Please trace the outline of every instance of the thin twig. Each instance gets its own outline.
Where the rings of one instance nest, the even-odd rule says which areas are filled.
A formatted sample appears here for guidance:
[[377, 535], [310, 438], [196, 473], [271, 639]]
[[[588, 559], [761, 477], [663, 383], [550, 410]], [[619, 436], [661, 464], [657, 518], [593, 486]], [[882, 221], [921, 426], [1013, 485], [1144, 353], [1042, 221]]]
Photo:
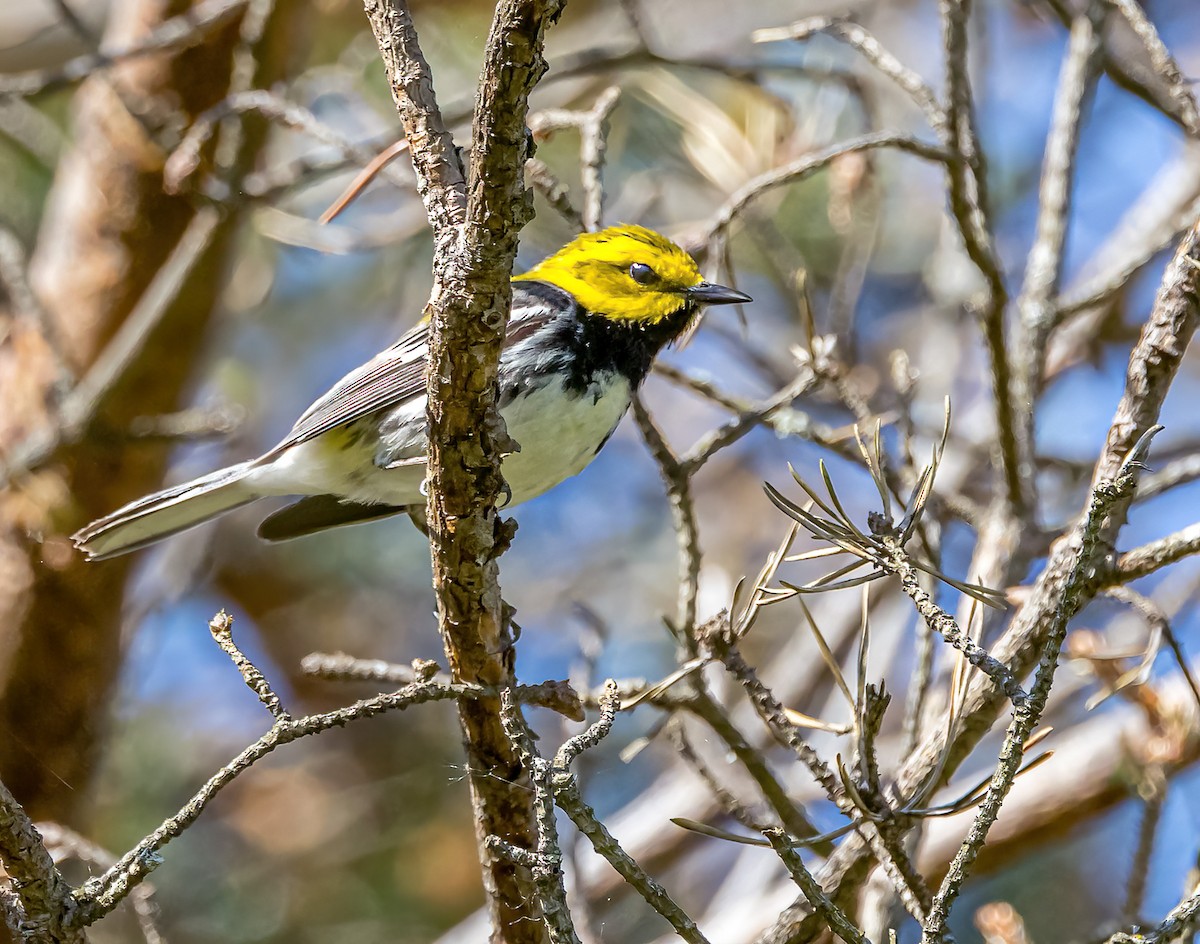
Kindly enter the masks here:
[[[326, 679], [346, 681], [372, 681], [403, 685], [421, 681], [431, 681], [454, 686], [459, 697], [499, 697], [502, 690], [494, 687], [455, 681], [451, 675], [440, 671], [436, 663], [426, 660], [416, 660], [410, 665], [390, 663], [383, 660], [359, 659], [343, 653], [311, 653], [302, 660], [301, 667], [306, 674]], [[572, 721], [584, 721], [583, 702], [569, 681], [546, 681], [538, 684], [520, 684], [510, 689], [520, 703], [534, 705], [555, 711]]]
[[620, 97], [620, 88], [612, 85], [598, 97], [581, 128], [581, 181], [584, 194], [583, 217], [584, 230], [591, 232], [599, 230], [602, 224], [604, 194], [603, 183], [603, 171], [607, 147], [608, 120]]
[[1070, 618], [1078, 609], [1086, 593], [1089, 579], [1088, 567], [1100, 542], [1105, 521], [1119, 502], [1128, 502], [1136, 485], [1136, 480], [1152, 438], [1159, 428], [1148, 430], [1125, 458], [1114, 478], [1101, 480], [1093, 488], [1088, 511], [1075, 530], [1073, 542], [1078, 549], [1074, 567], [1069, 572], [1053, 614], [1051, 625], [1044, 642], [1033, 687], [1026, 702], [1014, 705], [1014, 717], [1009, 726], [994, 775], [978, 814], [951, 865], [934, 900], [922, 937], [924, 944], [938, 944], [944, 937], [951, 907], [966, 880], [1022, 764], [1026, 742], [1041, 718], [1047, 702]]
[[[118, 861], [115, 855], [81, 835], [57, 823], [41, 823], [38, 827], [56, 863], [71, 859], [104, 869], [110, 868]], [[159, 918], [158, 908], [154, 900], [154, 889], [150, 882], [144, 882], [131, 892], [129, 899], [145, 944], [167, 944], [158, 926]]]
[[969, 70], [967, 29], [972, 0], [939, 0], [939, 12], [942, 23], [942, 46], [946, 53], [945, 74], [949, 140], [945, 143], [955, 158], [946, 164], [951, 213], [958, 226], [967, 254], [985, 279], [988, 294], [978, 310], [991, 367], [997, 431], [994, 463], [1002, 473], [1007, 511], [1012, 514], [1022, 511], [1024, 499], [1023, 456], [1031, 454], [1031, 447], [1022, 441], [1022, 430], [1014, 411], [1013, 370], [1005, 337], [1004, 314], [1008, 296], [1002, 268], [995, 245], [988, 202], [986, 165], [976, 126], [974, 101]]
[[734, 444], [758, 426], [769, 424], [775, 415], [809, 390], [818, 382], [817, 375], [810, 369], [802, 367], [794, 380], [769, 398], [742, 411], [738, 415], [699, 439], [680, 461], [682, 472], [688, 476], [693, 475], [717, 452]]
[[660, 471], [668, 492], [678, 543], [680, 578], [676, 615], [672, 627], [690, 659], [699, 652], [695, 631], [701, 555], [697, 520], [688, 471], [673, 452], [638, 396], [633, 398], [633, 417]]
[[1123, 583], [1144, 577], [1168, 565], [1200, 552], [1200, 523], [1191, 525], [1176, 532], [1123, 553], [1118, 558], [1106, 582]]
[[1053, 115], [1042, 168], [1035, 237], [1027, 258], [1024, 282], [1017, 301], [1018, 331], [1016, 366], [1015, 407], [1022, 430], [1020, 441], [1026, 448], [1021, 457], [1021, 476], [1028, 494], [1024, 504], [1029, 507], [1036, 505], [1036, 476], [1033, 469], [1034, 409], [1041, 389], [1047, 342], [1056, 319], [1055, 299], [1061, 279], [1070, 211], [1076, 154], [1080, 138], [1086, 96], [1094, 84], [1105, 7], [1098, 1], [1089, 3], [1086, 12], [1073, 23], [1054, 102]]
[[[307, 107], [285, 100], [270, 90], [251, 89], [224, 97], [220, 102], [197, 117], [166, 163], [163, 170], [164, 188], [170, 193], [178, 193], [199, 167], [203, 150], [216, 129], [230, 117], [255, 112], [273, 120], [285, 127], [308, 134], [317, 141], [333, 148], [348, 160], [367, 167], [377, 158], [371, 150], [351, 142], [328, 124], [320, 120]], [[382, 172], [391, 175], [394, 183], [404, 186], [405, 180], [385, 166]], [[215, 197], [224, 199], [227, 195], [219, 193]]]
[[[706, 690], [698, 690], [688, 701], [686, 707], [704, 721], [725, 744], [758, 786], [768, 804], [790, 835], [800, 839], [810, 839], [818, 834], [818, 830], [802, 809], [798, 808], [786, 789], [771, 772], [761, 751], [750, 745], [725, 711]], [[828, 842], [814, 844], [813, 849], [822, 854], [828, 854], [832, 847]]]
[[820, 150], [790, 163], [766, 172], [748, 182], [731, 195], [708, 222], [703, 242], [710, 243], [723, 232], [755, 201], [768, 192], [778, 187], [800, 182], [826, 167], [837, 158], [849, 153], [884, 148], [891, 148], [932, 161], [946, 164], [953, 163], [953, 156], [941, 147], [921, 141], [909, 135], [884, 132], [864, 135]]
[[526, 178], [531, 187], [543, 196], [553, 209], [577, 232], [585, 231], [583, 216], [570, 200], [570, 188], [551, 171], [548, 165], [537, 158], [530, 158], [526, 164]]
[[[764, 406], [749, 399], [726, 393], [709, 380], [686, 373], [669, 364], [659, 363], [654, 366], [655, 373], [719, 406], [743, 417], [757, 416], [757, 422], [781, 436], [794, 437], [808, 440], [853, 461], [860, 462], [862, 458], [851, 444], [851, 436], [840, 435], [835, 429], [812, 419], [807, 413], [785, 405], [778, 405], [769, 410], [764, 410]], [[743, 424], [735, 419], [734, 428], [740, 431]], [[692, 452], [699, 454], [694, 446]]]
[[501, 694], [501, 716], [506, 731], [529, 773], [535, 794], [535, 809], [537, 829], [537, 843], [534, 851], [517, 847], [497, 836], [487, 837], [494, 849], [498, 849], [532, 871], [542, 917], [545, 923], [550, 944], [580, 944], [570, 915], [562, 868], [563, 856], [557, 830], [552, 781], [553, 765], [536, 751], [530, 731], [517, 706], [518, 702], [510, 690]]
[[1161, 765], [1152, 764], [1143, 770], [1138, 785], [1138, 794], [1142, 802], [1141, 817], [1138, 828], [1138, 839], [1130, 868], [1122, 923], [1130, 925], [1139, 923], [1144, 900], [1153, 852], [1166, 798], [1166, 781]]
[[[608, 120], [619, 99], [621, 91], [618, 86], [610, 86], [599, 95], [590, 110], [544, 109], [530, 115], [530, 129], [536, 138], [546, 138], [561, 129], [576, 129], [580, 136], [580, 169], [583, 194], [583, 209], [579, 223], [584, 232], [595, 232], [601, 228], [604, 201], [603, 170], [607, 147]], [[544, 167], [536, 169], [553, 205], [567, 216], [566, 208], [570, 205], [557, 187], [549, 186], [551, 176]]]
[[[918, 915], [924, 915], [919, 888], [921, 884], [905, 852], [884, 836], [877, 822], [872, 817], [876, 814], [855, 802], [844, 781], [839, 780], [830, 767], [801, 736], [797, 728], [788, 721], [785, 710], [742, 655], [734, 641], [721, 631], [721, 623], [714, 621], [702, 638], [713, 654], [743, 687], [760, 717], [778, 742], [792, 750], [843, 814], [850, 818], [855, 828], [864, 838], [889, 876], [903, 901]], [[885, 818], [891, 818], [890, 811], [884, 811]]]
[[569, 766], [579, 754], [599, 743], [610, 731], [620, 703], [617, 685], [611, 678], [606, 683], [600, 719], [584, 732], [570, 739], [561, 746], [554, 759], [552, 781], [556, 802], [595, 849], [654, 910], [670, 923], [678, 935], [690, 944], [709, 944], [696, 924], [673, 900], [662, 885], [647, 873], [620, 845], [584, 800]]
[[209, 623], [210, 634], [222, 650], [231, 660], [238, 670], [247, 686], [251, 689], [277, 722], [288, 723], [292, 718], [284, 708], [280, 699], [262, 673], [241, 651], [233, 639], [233, 618], [222, 609], [213, 618]]
[[817, 913], [824, 917], [833, 933], [848, 944], [870, 944], [865, 936], [849, 919], [846, 915], [827, 895], [803, 863], [801, 856], [789, 842], [787, 836], [781, 829], [764, 829], [763, 834], [786, 867], [789, 873]]
[[160, 51], [184, 49], [202, 43], [207, 35], [238, 15], [249, 0], [204, 0], [184, 13], [168, 19], [134, 43], [82, 55], [54, 68], [33, 70], [0, 76], [0, 96], [28, 96], [55, 89], [81, 80], [99, 71], [136, 57]]
[[1157, 496], [1171, 489], [1200, 479], [1200, 454], [1191, 454], [1165, 463], [1158, 470], [1147, 473], [1139, 483], [1136, 500], [1140, 502]]
[[[124, 855], [102, 875], [92, 878], [74, 893], [77, 906], [70, 918], [71, 927], [86, 927], [114, 909], [161, 861], [160, 850], [186, 830], [221, 791], [265, 756], [278, 748], [301, 738], [387, 712], [430, 701], [454, 699], [458, 694], [453, 687], [436, 681], [421, 681], [332, 711], [294, 718], [281, 711], [272, 710], [275, 721], [270, 730], [216, 772], [177, 813], [170, 817]], [[228, 626], [220, 620], [220, 613], [212, 622], [219, 627], [214, 637], [231, 656], [243, 676], [268, 707], [279, 704], [278, 698], [257, 668], [238, 652], [230, 652], [222, 637], [228, 637]]]
[[675, 715], [668, 724], [667, 729], [671, 743], [683, 764], [693, 771], [705, 785], [722, 811], [749, 830], [760, 833], [766, 827], [754, 814], [729, 788], [722, 784], [716, 774], [705, 760], [701, 758], [694, 747], [680, 718]]
[[[1123, 55], [1115, 43], [1113, 49], [1106, 48], [1104, 52], [1103, 65], [1105, 71], [1114, 84], [1138, 97], [1189, 133], [1195, 134], [1197, 126], [1193, 117], [1185, 112], [1170, 89], [1163, 90], [1163, 76], [1139, 62], [1133, 56]], [[1064, 26], [1069, 27], [1078, 11], [1076, 5], [1066, 0], [1047, 0], [1046, 4]]]
[[1186, 935], [1200, 925], [1200, 886], [1196, 886], [1190, 896], [1185, 899], [1170, 912], [1159, 925], [1148, 931], [1136, 933], [1119, 932], [1109, 937], [1105, 944], [1170, 944], [1184, 940]]
[[1200, 115], [1195, 98], [1191, 90], [1190, 83], [1163, 42], [1141, 6], [1133, 0], [1106, 0], [1121, 13], [1143, 44], [1150, 58], [1154, 75], [1167, 84], [1167, 92], [1177, 107], [1179, 116], [1187, 129], [1193, 136], [1200, 135]]
[[891, 573], [899, 578], [902, 591], [909, 597], [928, 626], [964, 655], [970, 664], [980, 669], [1005, 693], [1015, 706], [1023, 705], [1028, 698], [1011, 669], [973, 641], [967, 633], [963, 632], [955, 619], [939, 607], [920, 584], [917, 569], [902, 546], [894, 538], [886, 537], [882, 540], [889, 553], [886, 563]]
[[417, 180], [417, 185], [436, 237], [446, 239], [451, 228], [460, 225], [465, 217], [466, 201], [465, 172], [451, 136], [443, 119], [434, 94], [431, 72], [422, 52], [407, 4], [396, 0], [372, 0], [366, 4], [366, 11], [381, 51], [392, 92], [409, 145]]
[[760, 29], [751, 34], [755, 43], [773, 42], [785, 39], [803, 41], [817, 33], [823, 33], [845, 43], [858, 51], [866, 61], [908, 95], [922, 112], [930, 126], [940, 140], [948, 141], [949, 123], [947, 114], [938, 101], [934, 90], [915, 71], [907, 67], [866, 29], [846, 16], [819, 15], [797, 21], [787, 27]]

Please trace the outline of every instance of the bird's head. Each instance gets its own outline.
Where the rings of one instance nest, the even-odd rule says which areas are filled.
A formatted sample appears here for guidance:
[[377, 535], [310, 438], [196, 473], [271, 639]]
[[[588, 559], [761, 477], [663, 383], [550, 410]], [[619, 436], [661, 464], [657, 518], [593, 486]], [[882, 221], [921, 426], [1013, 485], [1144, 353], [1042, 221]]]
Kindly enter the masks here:
[[694, 260], [682, 249], [664, 236], [641, 226], [617, 225], [595, 233], [583, 234], [527, 272], [514, 277], [514, 281], [533, 280], [549, 283], [568, 292], [587, 311], [616, 321], [650, 326], [685, 310], [693, 311], [700, 305], [750, 302], [750, 297], [736, 290], [704, 281]]

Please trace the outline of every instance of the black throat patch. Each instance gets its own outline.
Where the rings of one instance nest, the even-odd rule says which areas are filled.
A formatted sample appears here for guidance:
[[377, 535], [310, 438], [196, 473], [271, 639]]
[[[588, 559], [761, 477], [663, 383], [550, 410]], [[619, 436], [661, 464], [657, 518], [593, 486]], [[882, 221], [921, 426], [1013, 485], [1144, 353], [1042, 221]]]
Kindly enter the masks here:
[[[546, 282], [522, 281], [514, 284], [513, 308], [529, 306], [542, 309], [546, 313], [510, 323], [505, 353], [520, 351], [524, 369], [543, 379], [548, 372], [562, 376], [567, 390], [581, 396], [602, 375], [620, 374], [635, 390], [646, 377], [655, 356], [669, 343], [681, 335], [695, 312], [694, 306], [684, 304], [679, 311], [653, 323], [613, 319], [581, 309], [569, 294]], [[518, 391], [507, 389], [516, 382], [515, 371], [505, 371], [502, 357], [501, 392], [504, 400]]]

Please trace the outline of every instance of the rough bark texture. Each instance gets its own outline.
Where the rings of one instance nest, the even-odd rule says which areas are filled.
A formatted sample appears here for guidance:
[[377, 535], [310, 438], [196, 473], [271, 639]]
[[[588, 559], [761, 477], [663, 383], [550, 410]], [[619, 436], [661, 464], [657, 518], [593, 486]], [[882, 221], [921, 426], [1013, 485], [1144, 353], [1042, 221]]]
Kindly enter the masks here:
[[[161, 445], [130, 446], [104, 436], [103, 429], [122, 429], [133, 417], [172, 410], [177, 406], [219, 292], [223, 267], [237, 221], [232, 213], [218, 227], [178, 295], [99, 410], [97, 420], [78, 442], [63, 445], [50, 463], [13, 481], [0, 501], [0, 727], [10, 735], [0, 740], [0, 776], [34, 817], [70, 821], [86, 786], [118, 666], [121, 609], [128, 560], [87, 565], [71, 548], [66, 535], [80, 525], [159, 485], [168, 450]], [[87, 81], [77, 94], [72, 146], [61, 162], [31, 265], [31, 279], [61, 340], [64, 358], [80, 373], [97, 359], [183, 234], [195, 212], [189, 198], [164, 194], [161, 167], [182, 126], [226, 95], [240, 25], [235, 20], [192, 49], [137, 59]], [[11, 406], [0, 418], [0, 449], [8, 452], [32, 430], [52, 421], [46, 408], [58, 379], [49, 349], [42, 336], [23, 328], [0, 351], [0, 399]], [[114, 7], [107, 40], [116, 44], [132, 40], [189, 6], [176, 0], [125, 0]], [[294, 48], [297, 13], [288, 2], [275, 11], [259, 66], [263, 82], [279, 74]], [[261, 140], [261, 129], [248, 135], [242, 154], [251, 155]]]
[[[508, 524], [499, 518], [494, 506], [502, 488], [498, 457], [510, 447], [496, 404], [496, 369], [511, 301], [511, 276], [520, 229], [532, 214], [530, 196], [523, 187], [523, 168], [529, 150], [526, 120], [529, 93], [547, 68], [542, 56], [543, 30], [561, 9], [561, 2], [504, 2], [498, 9], [489, 40], [473, 125], [466, 226], [462, 246], [437, 282], [444, 294], [433, 303], [429, 414], [431, 435], [429, 519], [441, 631], [454, 674], [466, 680], [501, 686], [514, 681], [512, 643], [499, 588], [497, 558], [509, 541]], [[533, 847], [532, 795], [514, 749], [501, 725], [498, 701], [463, 701], [459, 705], [472, 779], [477, 836], [484, 859], [485, 886], [492, 902], [494, 938], [507, 941], [540, 941], [544, 935], [540, 924], [528, 874], [484, 848], [483, 839], [492, 834], [526, 847]]]
[[[520, 229], [532, 214], [522, 170], [530, 149], [526, 121], [529, 93], [545, 71], [543, 32], [562, 10], [557, 0], [507, 0], [499, 4], [488, 40], [475, 111], [470, 165], [465, 192], [466, 224], [459, 226], [463, 196], [458, 160], [441, 123], [428, 74], [404, 3], [366, 3], [393, 86], [436, 241], [434, 290], [427, 312], [432, 320], [429, 384], [429, 523], [440, 630], [453, 675], [464, 680], [500, 687], [514, 682], [512, 640], [499, 586], [497, 558], [509, 542], [510, 528], [494, 508], [503, 488], [498, 459], [510, 446], [496, 404], [496, 371], [511, 299], [510, 279]], [[533, 848], [533, 796], [514, 748], [502, 728], [497, 699], [460, 700], [459, 711], [467, 753], [478, 842], [495, 941], [542, 941], [544, 934], [528, 872], [487, 849], [483, 839], [493, 834], [521, 847]]]

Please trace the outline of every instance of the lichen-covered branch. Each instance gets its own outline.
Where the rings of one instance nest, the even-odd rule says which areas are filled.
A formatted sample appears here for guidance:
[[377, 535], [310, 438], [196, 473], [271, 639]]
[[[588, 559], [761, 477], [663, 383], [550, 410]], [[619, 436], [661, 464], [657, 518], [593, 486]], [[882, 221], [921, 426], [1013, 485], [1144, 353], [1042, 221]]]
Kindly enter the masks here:
[[80, 944], [83, 940], [82, 933], [71, 927], [75, 906], [70, 887], [58, 871], [40, 835], [25, 811], [4, 785], [0, 783], [0, 861], [11, 884], [12, 894], [5, 897], [3, 905], [4, 916], [11, 929], [31, 944]]
[[937, 944], [944, 939], [951, 908], [965, 882], [1023, 762], [1025, 744], [1040, 721], [1047, 702], [1070, 619], [1082, 606], [1089, 593], [1090, 570], [1106, 519], [1120, 500], [1128, 503], [1135, 489], [1137, 476], [1156, 428], [1151, 428], [1127, 455], [1114, 479], [1103, 479], [1094, 486], [1087, 512], [1071, 537], [1071, 544], [1075, 549], [1074, 560], [1055, 605], [1043, 644], [1034, 683], [1028, 700], [1014, 706], [1014, 715], [1002, 746], [997, 767], [978, 814], [952, 863], [934, 900], [922, 937], [924, 944]]
[[[1200, 225], [1186, 233], [1164, 274], [1154, 307], [1128, 362], [1124, 395], [1118, 404], [1105, 446], [1095, 465], [1094, 482], [1115, 481], [1123, 463], [1139, 440], [1153, 427], [1200, 317]], [[1044, 648], [1071, 573], [1100, 566], [1096, 558], [1081, 565], [1077, 531], [1072, 530], [1052, 547], [1047, 563], [1007, 630], [990, 652], [1018, 678], [1030, 672]], [[928, 788], [930, 775], [939, 770], [939, 782], [945, 783], [992, 725], [1008, 700], [990, 680], [972, 684], [963, 702], [953, 742], [948, 745], [946, 730], [934, 728], [896, 773], [896, 793], [903, 799]], [[871, 850], [860, 836], [850, 835], [842, 842], [818, 876], [826, 890], [860, 879]], [[1094, 546], [1098, 555], [1110, 548], [1123, 523], [1134, 494], [1121, 491], [1108, 506]], [[792, 908], [758, 939], [764, 944], [793, 940], [797, 930], [806, 920], [809, 910]], [[1077, 584], [1072, 604], [1080, 608], [1100, 589], [1097, 580]]]
[[1113, 582], [1122, 583], [1146, 576], [1161, 568], [1200, 552], [1200, 524], [1193, 524], [1174, 533], [1123, 553], [1117, 559], [1110, 576]]
[[278, 748], [304, 737], [417, 704], [461, 697], [455, 686], [432, 678], [417, 679], [392, 692], [384, 693], [335, 710], [294, 718], [282, 710], [279, 698], [258, 668], [243, 655], [232, 639], [232, 619], [220, 612], [209, 624], [214, 639], [231, 659], [248, 685], [271, 712], [274, 722], [268, 731], [215, 773], [177, 813], [167, 819], [103, 873], [90, 879], [74, 893], [69, 919], [71, 928], [85, 928], [110, 912], [142, 882], [162, 861], [160, 850], [190, 827], [219, 793], [261, 759]]

